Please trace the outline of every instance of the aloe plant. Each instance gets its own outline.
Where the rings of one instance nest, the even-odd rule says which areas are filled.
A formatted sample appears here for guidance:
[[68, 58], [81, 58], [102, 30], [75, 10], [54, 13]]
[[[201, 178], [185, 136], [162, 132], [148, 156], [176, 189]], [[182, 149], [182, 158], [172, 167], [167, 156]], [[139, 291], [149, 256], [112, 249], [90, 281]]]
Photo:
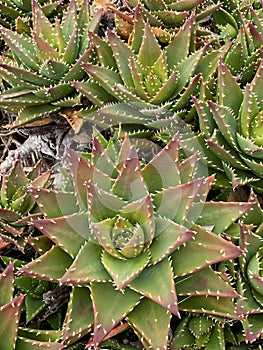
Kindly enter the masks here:
[[[205, 81], [209, 81], [216, 71], [216, 63], [220, 55], [224, 56], [228, 48], [224, 46], [219, 50], [208, 49], [207, 45], [195, 50], [195, 22], [196, 18], [194, 14], [189, 17], [168, 45], [164, 48], [159, 44], [149, 23], [145, 23], [140, 12], [136, 9], [135, 14], [133, 39], [131, 45], [122, 41], [114, 32], [108, 31], [107, 36], [108, 42], [90, 32], [90, 39], [100, 63], [95, 64], [89, 63], [82, 65], [90, 79], [85, 82], [73, 82], [73, 86], [90, 100], [94, 104], [93, 108], [77, 111], [76, 115], [103, 127], [118, 125], [119, 123], [128, 124], [146, 125], [146, 129], [170, 126], [172, 117], [170, 112], [177, 112], [180, 117], [190, 120], [196, 112], [192, 110], [191, 95], [198, 95], [200, 82], [202, 73]], [[150, 117], [152, 109], [157, 116]], [[150, 50], [151, 55], [147, 54]]]
[[[199, 115], [200, 127], [208, 148], [215, 155], [211, 159], [210, 165], [215, 169], [219, 169], [226, 174], [228, 178], [234, 187], [245, 184], [250, 184], [258, 191], [262, 192], [262, 177], [263, 171], [262, 160], [263, 154], [262, 131], [262, 93], [263, 61], [262, 59], [251, 83], [247, 84], [243, 91], [222, 59], [221, 59], [218, 66], [218, 77], [216, 101], [193, 98]], [[218, 184], [220, 187], [220, 180]]]
[[0, 35], [10, 49], [12, 57], [1, 56], [0, 72], [1, 76], [11, 87], [6, 89], [0, 96], [0, 107], [18, 113], [18, 117], [12, 127], [28, 124], [42, 118], [48, 113], [58, 111], [63, 107], [70, 107], [80, 103], [80, 97], [71, 84], [73, 80], [84, 79], [85, 73], [81, 67], [81, 63], [89, 61], [89, 41], [86, 30], [97, 30], [101, 19], [102, 11], [98, 12], [90, 19], [88, 1], [83, 1], [81, 6], [77, 6], [76, 1], [71, 0], [60, 21], [56, 19], [55, 23], [51, 23], [35, 0], [32, 0], [32, 10], [33, 28], [30, 36], [19, 34], [2, 26], [0, 28]]
[[[31, 0], [22, 1], [20, 0], [11, 1], [9, 0], [3, 0], [0, 5], [0, 24], [8, 28], [14, 29], [16, 26], [16, 30], [29, 33], [30, 29], [30, 26], [28, 26], [29, 19], [32, 14]], [[46, 16], [52, 16], [60, 10], [61, 5], [63, 1], [62, 0], [54, 1], [38, 0], [38, 4], [40, 5], [42, 10]]]
[[[205, 199], [213, 181], [213, 177], [195, 177], [198, 166], [198, 159], [196, 155], [179, 162], [180, 141], [178, 135], [148, 163], [144, 161], [140, 164], [138, 155], [127, 136], [121, 144], [116, 138], [108, 142], [96, 131], [91, 154], [85, 154], [85, 159], [68, 148], [68, 162], [75, 193], [31, 187], [31, 192], [46, 218], [34, 221], [34, 226], [55, 243], [52, 248], [19, 270], [20, 274], [72, 286], [71, 296], [63, 329], [62, 344], [71, 345], [93, 329], [94, 333], [91, 343], [97, 346], [118, 326], [120, 321], [126, 320], [131, 327], [135, 331], [146, 348], [166, 348], [171, 314], [179, 316], [179, 309], [184, 310], [191, 308], [197, 312], [236, 318], [235, 305], [232, 300], [239, 296], [221, 274], [214, 271], [210, 266], [218, 262], [237, 257], [241, 252], [239, 247], [219, 236], [222, 232], [251, 207], [251, 203], [225, 203], [224, 220], [215, 213], [223, 208], [221, 204], [207, 203], [203, 212]], [[213, 222], [213, 232], [205, 225], [194, 223], [199, 216], [205, 218], [210, 211]]]
[[0, 324], [1, 346], [6, 349], [24, 350], [41, 349], [49, 348], [47, 349], [57, 350], [61, 349], [61, 345], [57, 341], [61, 333], [54, 331], [50, 331], [35, 329], [37, 330], [19, 327], [20, 318], [25, 295], [21, 294], [19, 296], [13, 297], [14, 289], [14, 263], [10, 263], [0, 276], [0, 287], [1, 291], [0, 296]]
[[32, 185], [42, 187], [49, 185], [49, 179], [51, 174], [51, 170], [40, 175], [41, 164], [39, 161], [32, 170], [26, 173], [22, 165], [21, 159], [19, 158], [14, 162], [13, 166], [9, 172], [3, 170], [1, 174], [0, 185], [1, 189], [0, 198], [0, 236], [7, 242], [16, 244], [22, 251], [26, 243], [25, 237], [25, 229], [29, 227], [32, 219], [42, 216], [36, 205], [35, 201], [31, 194], [27, 192], [28, 186]]
[[213, 318], [202, 315], [193, 315], [195, 316], [189, 314], [181, 321], [176, 329], [170, 348], [171, 350], [188, 349], [196, 349], [217, 350], [221, 350], [226, 349], [226, 343], [229, 343], [233, 345], [237, 345], [236, 337], [231, 328], [231, 322], [227, 322], [227, 320], [223, 318], [217, 317], [213, 317]]
[[261, 266], [263, 257], [263, 228], [262, 224], [263, 216], [263, 211], [258, 199], [252, 190], [249, 200], [253, 205], [249, 211], [241, 219], [241, 232], [238, 227], [232, 227], [228, 234], [231, 238], [233, 242], [239, 242], [241, 248], [243, 252], [239, 258], [233, 261], [222, 263], [219, 269], [223, 272], [228, 274], [236, 286], [240, 296], [237, 300], [237, 311], [242, 321], [243, 329], [240, 330], [240, 342], [248, 342], [252, 343], [258, 340], [262, 339], [263, 329], [262, 323], [263, 319], [263, 311], [262, 284], [263, 279]]
[[108, 4], [107, 6], [114, 12], [115, 16], [116, 30], [121, 37], [127, 39], [132, 36], [132, 32], [134, 24], [133, 15], [134, 8], [138, 8], [142, 14], [145, 20], [149, 22], [156, 37], [161, 43], [166, 44], [170, 41], [186, 19], [190, 16], [191, 13], [196, 12], [197, 16], [198, 30], [199, 38], [211, 35], [211, 31], [206, 30], [202, 25], [202, 21], [205, 21], [215, 11], [222, 5], [219, 3], [207, 2], [203, 0], [185, 1], [144, 1], [132, 0], [127, 2], [127, 6], [130, 11], [129, 13], [123, 11], [116, 5]]

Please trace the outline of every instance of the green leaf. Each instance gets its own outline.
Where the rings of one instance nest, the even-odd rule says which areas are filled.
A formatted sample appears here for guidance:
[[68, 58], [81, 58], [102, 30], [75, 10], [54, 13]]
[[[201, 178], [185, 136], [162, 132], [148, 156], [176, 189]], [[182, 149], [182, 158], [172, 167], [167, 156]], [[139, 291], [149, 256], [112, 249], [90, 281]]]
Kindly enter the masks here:
[[0, 288], [1, 292], [0, 297], [0, 308], [4, 305], [9, 303], [12, 300], [14, 291], [14, 263], [10, 263], [4, 270], [1, 274], [0, 277]]
[[34, 226], [43, 233], [54, 242], [57, 244], [66, 252], [72, 257], [76, 256], [81, 246], [90, 236], [88, 218], [86, 213], [75, 213], [68, 216], [63, 216], [58, 218], [34, 220]]
[[138, 60], [142, 66], [146, 69], [146, 73], [147, 72], [149, 68], [153, 66], [158, 59], [162, 53], [162, 51], [158, 42], [155, 36], [152, 31], [151, 27], [149, 23], [146, 23], [144, 31], [143, 40], [140, 48], [138, 54]]
[[152, 243], [149, 248], [151, 259], [150, 263], [155, 264], [171, 254], [178, 247], [183, 244], [194, 236], [194, 232], [181, 225], [176, 224], [175, 222], [171, 221], [167, 218], [157, 217], [155, 220], [155, 237]]
[[78, 284], [83, 284], [94, 281], [101, 282], [109, 281], [110, 277], [101, 262], [102, 247], [100, 245], [90, 242], [86, 242], [80, 250], [73, 263], [66, 272], [60, 280], [61, 283]]
[[69, 345], [73, 343], [85, 335], [90, 331], [92, 326], [94, 322], [93, 310], [92, 303], [90, 295], [90, 291], [88, 287], [78, 287], [74, 286], [71, 293], [65, 318], [63, 326], [64, 331], [62, 340], [63, 344]]
[[72, 262], [72, 258], [60, 248], [57, 246], [53, 246], [50, 250], [38, 258], [19, 269], [19, 274], [22, 274], [47, 280], [56, 282], [63, 276], [66, 271], [70, 266]]
[[[175, 276], [180, 276], [195, 272], [196, 271], [201, 268], [203, 268], [218, 262], [230, 259], [237, 257], [241, 254], [241, 249], [237, 246], [228, 241], [227, 241], [213, 233], [197, 225], [192, 225], [191, 228], [192, 230], [197, 232], [194, 240], [187, 241], [185, 245], [180, 247], [178, 250], [172, 253], [173, 266], [174, 270]], [[191, 256], [191, 259], [188, 257]]]
[[[158, 304], [149, 299], [144, 298], [140, 303], [133, 311], [129, 313], [127, 318], [132, 327], [146, 348], [161, 349], [167, 349], [168, 335], [170, 323], [170, 313], [164, 308]], [[143, 316], [147, 315], [147, 317]]]
[[51, 59], [47, 59], [41, 67], [40, 70], [40, 74], [44, 76], [53, 80], [59, 80], [68, 72], [69, 68], [69, 66], [65, 63]]
[[141, 296], [137, 293], [127, 288], [124, 292], [116, 291], [114, 286], [110, 283], [91, 283], [91, 293], [93, 304], [95, 322], [94, 327], [94, 337], [93, 341], [96, 348], [99, 344], [106, 336], [126, 315], [130, 313], [135, 306], [140, 302]]
[[147, 251], [133, 258], [124, 260], [116, 258], [104, 251], [102, 257], [102, 262], [106, 270], [110, 274], [114, 281], [118, 290], [122, 290], [142, 272], [146, 267], [150, 259], [149, 253]]
[[19, 62], [23, 62], [23, 66], [25, 66], [30, 69], [37, 72], [39, 67], [39, 64], [36, 55], [33, 43], [26, 37], [22, 35], [20, 35], [14, 31], [7, 29], [3, 27], [0, 27], [0, 34], [2, 38], [9, 47], [14, 55], [19, 58]]
[[117, 64], [118, 70], [123, 81], [126, 87], [130, 89], [134, 88], [134, 86], [130, 68], [129, 63], [129, 59], [134, 56], [133, 52], [130, 50], [128, 46], [111, 31], [108, 31], [108, 38]]
[[177, 299], [175, 288], [174, 281], [173, 271], [170, 263], [168, 259], [163, 259], [162, 261], [153, 266], [148, 267], [143, 270], [138, 277], [129, 283], [129, 287], [137, 292], [159, 304], [166, 309], [172, 313], [178, 316], [179, 315]]
[[[194, 26], [195, 19], [195, 15], [191, 15], [173, 38], [172, 40], [166, 48], [167, 64], [170, 71], [170, 72], [174, 71], [174, 70], [176, 66], [187, 58], [190, 52], [190, 47], [192, 32], [192, 26]], [[187, 67], [187, 65], [184, 66]]]

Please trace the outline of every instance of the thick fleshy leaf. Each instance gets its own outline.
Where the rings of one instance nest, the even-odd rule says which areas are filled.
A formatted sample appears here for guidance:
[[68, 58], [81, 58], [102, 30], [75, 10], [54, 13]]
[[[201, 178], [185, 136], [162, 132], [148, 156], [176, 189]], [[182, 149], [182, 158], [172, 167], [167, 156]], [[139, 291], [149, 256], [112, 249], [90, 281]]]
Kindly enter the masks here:
[[15, 347], [17, 336], [18, 326], [20, 317], [20, 313], [24, 297], [24, 295], [20, 295], [7, 304], [0, 307], [0, 330], [1, 342], [1, 346], [6, 349], [15, 349]]
[[[188, 240], [184, 246], [180, 246], [178, 250], [172, 253], [172, 257], [175, 276], [179, 276], [188, 274], [218, 262], [234, 258], [240, 256], [242, 252], [240, 248], [231, 242], [227, 241], [213, 233], [197, 225], [193, 225], [191, 229], [197, 232], [194, 240]], [[191, 259], [188, 258], [191, 256]]]
[[60, 280], [61, 283], [78, 284], [84, 284], [90, 282], [102, 282], [109, 281], [110, 277], [101, 262], [102, 247], [100, 245], [89, 242], [86, 242], [80, 250], [73, 263], [67, 270], [66, 272]]
[[172, 313], [178, 316], [179, 315], [177, 299], [175, 288], [173, 272], [171, 265], [168, 259], [163, 259], [162, 261], [155, 265], [144, 269], [139, 276], [129, 283], [129, 287], [133, 289], [144, 296], [154, 301], [159, 304]]
[[194, 26], [195, 19], [195, 15], [193, 13], [186, 21], [183, 26], [182, 26], [169, 44], [166, 48], [167, 59], [167, 63], [170, 71], [173, 71], [176, 66], [181, 62], [187, 58], [190, 51], [191, 38], [192, 32], [192, 26]]
[[60, 248], [57, 246], [53, 246], [50, 250], [38, 258], [19, 269], [19, 274], [27, 275], [32, 277], [36, 277], [41, 279], [48, 280], [56, 282], [63, 276], [72, 263], [72, 258]]
[[[132, 327], [146, 348], [150, 348], [163, 350], [167, 349], [168, 335], [170, 323], [170, 313], [164, 308], [158, 304], [149, 299], [144, 298], [136, 308], [129, 314], [127, 318]], [[142, 317], [142, 315], [147, 315], [147, 317]]]
[[203, 204], [203, 208], [201, 214], [198, 219], [196, 223], [202, 226], [213, 226], [212, 231], [217, 234], [224, 232], [229, 226], [242, 216], [252, 207], [253, 203], [241, 202], [208, 202]]
[[89, 220], [93, 223], [96, 223], [100, 221], [104, 220], [108, 218], [114, 218], [120, 211], [123, 206], [124, 206], [125, 202], [114, 194], [103, 191], [100, 187], [96, 186], [93, 182], [88, 182], [86, 185], [87, 189], [88, 207]]
[[141, 298], [139, 294], [127, 288], [124, 292], [116, 291], [113, 285], [109, 283], [105, 283], [102, 288], [102, 285], [98, 283], [91, 283], [91, 296], [93, 304], [95, 324], [94, 325], [94, 345], [98, 346], [99, 344], [106, 336], [119, 322], [123, 320], [126, 315], [130, 313], [139, 302]]
[[68, 159], [69, 166], [73, 182], [78, 204], [81, 210], [86, 210], [87, 206], [87, 196], [85, 183], [89, 182], [91, 179], [94, 183], [98, 184], [100, 188], [108, 190], [110, 189], [110, 178], [102, 173], [72, 150], [68, 149], [67, 151]]
[[140, 164], [136, 150], [132, 149], [129, 155], [124, 162], [117, 178], [114, 183], [112, 187], [112, 192], [119, 197], [126, 201], [135, 201], [143, 197], [147, 196], [148, 193], [146, 185], [144, 181], [141, 173]]
[[129, 63], [129, 58], [133, 56], [134, 55], [133, 53], [125, 43], [115, 35], [112, 31], [108, 31], [108, 37], [118, 68], [121, 77], [125, 85], [131, 89], [135, 87], [134, 86], [130, 68]]
[[[149, 23], [146, 23], [144, 31], [143, 40], [140, 48], [138, 54], [138, 60], [145, 69], [147, 74], [149, 68], [153, 66], [162, 53], [160, 46], [155, 36], [152, 31], [151, 27]], [[151, 53], [149, 56], [149, 52]]]
[[85, 241], [90, 238], [89, 224], [87, 214], [85, 213], [76, 213], [69, 216], [63, 216], [58, 218], [38, 220], [34, 221], [34, 226], [38, 229], [54, 242], [62, 249], [66, 252], [72, 257], [76, 256], [81, 246]]
[[176, 134], [168, 144], [142, 169], [142, 174], [145, 181], [150, 192], [160, 191], [164, 188], [168, 188], [174, 186], [180, 185], [180, 176], [177, 164], [178, 159], [179, 155], [179, 136]]
[[102, 262], [105, 268], [113, 279], [116, 286], [118, 290], [122, 290], [140, 274], [146, 267], [150, 260], [149, 253], [146, 251], [139, 255], [131, 259], [122, 260], [116, 258], [104, 251], [102, 257]]
[[225, 106], [231, 109], [235, 115], [238, 114], [243, 98], [243, 94], [241, 89], [239, 85], [236, 81], [231, 72], [221, 58], [220, 59], [218, 69], [218, 73], [217, 96], [217, 100], [219, 105]]
[[222, 297], [237, 298], [238, 294], [224, 278], [224, 276], [218, 272], [216, 272], [210, 267], [201, 270], [182, 278], [176, 279], [175, 283], [176, 285], [176, 291], [178, 296], [185, 295], [208, 295]]
[[94, 322], [92, 303], [90, 296], [90, 291], [88, 287], [79, 287], [73, 286], [72, 290], [63, 327], [64, 327], [62, 342], [67, 345], [75, 342], [76, 340], [85, 335], [90, 331], [92, 326]]
[[223, 298], [212, 296], [192, 296], [190, 297], [182, 298], [182, 300], [179, 299], [179, 309], [183, 311], [198, 313], [204, 313], [216, 315], [225, 317], [233, 319], [238, 318], [236, 312], [236, 306], [234, 302], [233, 302], [231, 298]]
[[0, 307], [11, 302], [12, 298], [13, 298], [14, 286], [14, 263], [10, 263], [1, 274], [0, 277], [0, 288], [1, 292], [0, 297]]
[[65, 192], [47, 189], [39, 188], [29, 187], [28, 191], [31, 193], [38, 205], [42, 213], [48, 218], [53, 218], [62, 216], [66, 216], [78, 212], [79, 209], [76, 202], [76, 198], [74, 194], [70, 192]]
[[187, 228], [172, 221], [166, 218], [158, 217], [155, 220], [155, 237], [152, 244], [149, 247], [150, 254], [151, 258], [151, 264], [155, 264], [163, 259], [170, 254], [181, 245], [190, 239], [193, 238], [195, 233]]

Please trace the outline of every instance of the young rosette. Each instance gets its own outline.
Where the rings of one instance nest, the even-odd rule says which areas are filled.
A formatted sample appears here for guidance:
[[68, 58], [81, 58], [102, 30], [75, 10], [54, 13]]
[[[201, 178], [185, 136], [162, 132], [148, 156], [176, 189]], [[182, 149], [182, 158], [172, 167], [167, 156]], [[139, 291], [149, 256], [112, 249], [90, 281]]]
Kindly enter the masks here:
[[262, 86], [263, 78], [263, 59], [254, 75], [252, 82], [247, 84], [244, 90], [241, 89], [238, 83], [223, 60], [221, 58], [218, 68], [218, 79], [217, 86], [216, 101], [193, 98], [198, 112], [201, 130], [207, 146], [207, 155], [208, 163], [217, 173], [218, 169], [222, 173], [218, 175], [218, 185], [223, 186], [228, 185], [224, 182], [220, 184], [220, 180], [224, 172], [230, 183], [235, 187], [241, 185], [248, 184], [252, 186], [259, 192], [263, 192], [263, 115], [263, 102], [262, 104], [263, 92]]
[[0, 175], [0, 186], [1, 190], [0, 195], [0, 236], [2, 240], [8, 244], [12, 243], [16, 244], [19, 249], [23, 250], [26, 243], [25, 231], [28, 227], [32, 220], [42, 216], [42, 214], [38, 209], [34, 199], [31, 194], [26, 191], [30, 185], [43, 188], [48, 185], [51, 173], [51, 170], [41, 174], [41, 163], [39, 162], [28, 173], [24, 170], [21, 159], [19, 157], [14, 163], [9, 172], [3, 170]]
[[2, 53], [0, 67], [0, 76], [8, 84], [8, 88], [0, 94], [0, 107], [19, 114], [12, 127], [28, 124], [37, 120], [49, 113], [56, 112], [63, 108], [74, 106], [80, 102], [80, 96], [70, 83], [74, 80], [82, 80], [86, 73], [82, 70], [81, 63], [89, 61], [89, 40], [87, 30], [95, 31], [99, 28], [102, 11], [97, 12], [91, 19], [89, 12], [88, 0], [84, 0], [81, 4], [77, 4], [75, 0], [71, 0], [65, 9], [61, 20], [57, 17], [54, 22], [47, 18], [41, 8], [36, 1], [32, 0], [32, 29], [29, 35], [20, 34], [10, 29], [0, 26], [0, 35], [9, 49], [7, 52]]
[[[228, 212], [223, 221], [215, 215], [223, 207], [214, 203], [211, 208], [207, 205], [205, 217], [211, 211], [210, 220], [215, 217], [215, 232], [211, 232], [204, 222], [203, 226], [194, 223], [202, 211], [207, 194], [213, 181], [213, 177], [197, 176], [199, 164], [197, 154], [180, 162], [180, 142], [178, 134], [150, 161], [141, 160], [127, 135], [122, 143], [115, 138], [107, 142], [98, 132], [93, 140], [92, 153], [81, 156], [68, 148], [68, 161], [74, 192], [68, 192], [31, 188], [31, 192], [47, 218], [34, 221], [34, 226], [55, 243], [53, 247], [38, 258], [20, 269], [20, 273], [35, 277], [73, 286], [64, 327], [62, 343], [67, 345], [93, 330], [92, 342], [96, 347], [106, 338], [110, 336], [112, 330], [125, 320], [138, 335], [146, 349], [167, 349], [170, 320], [172, 314], [179, 316], [179, 306], [186, 310], [190, 305], [198, 313], [201, 304], [203, 312], [221, 315], [225, 314], [230, 318], [235, 317], [235, 306], [231, 299], [238, 297], [236, 292], [224, 278], [211, 269], [210, 265], [239, 256], [241, 252], [240, 248], [219, 236], [224, 230], [252, 206], [248, 203], [226, 203], [224, 210]], [[176, 279], [178, 278], [182, 303], [178, 305]], [[190, 304], [184, 303], [185, 297], [191, 300]], [[186, 274], [190, 278], [184, 284]], [[206, 284], [199, 283], [201, 278]]]

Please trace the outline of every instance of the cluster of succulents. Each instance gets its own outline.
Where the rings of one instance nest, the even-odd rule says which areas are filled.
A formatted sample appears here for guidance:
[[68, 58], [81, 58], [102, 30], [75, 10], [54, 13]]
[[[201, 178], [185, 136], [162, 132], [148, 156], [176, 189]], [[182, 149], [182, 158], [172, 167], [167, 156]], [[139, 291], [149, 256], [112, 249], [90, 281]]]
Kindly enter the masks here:
[[87, 34], [88, 29], [97, 32], [102, 12], [98, 12], [94, 17], [90, 18], [88, 1], [83, 1], [80, 7], [75, 0], [71, 0], [61, 20], [58, 19], [53, 23], [47, 18], [36, 0], [32, 0], [32, 29], [28, 35], [18, 33], [10, 29], [0, 26], [0, 35], [10, 50], [2, 52], [0, 68], [2, 79], [8, 84], [8, 88], [0, 95], [0, 107], [19, 113], [14, 126], [29, 124], [49, 113], [61, 110], [61, 108], [74, 106], [80, 103], [80, 96], [75, 90], [71, 83], [74, 80], [82, 80], [85, 76], [85, 72], [81, 69], [81, 64], [89, 60], [89, 38]]
[[169, 349], [174, 350], [193, 349], [208, 350], [261, 349], [263, 338], [263, 210], [263, 2], [255, 0], [232, 1], [202, 0], [126, 0], [121, 1], [93, 0], [46, 1], [42, 0], [18, 1], [3, 0], [0, 4], [0, 36], [2, 41], [0, 69], [1, 87], [0, 108], [18, 115], [8, 129], [43, 125], [65, 116], [77, 135], [79, 131], [87, 132], [88, 152], [76, 152], [68, 146], [64, 151], [62, 175], [50, 170], [41, 174], [41, 164], [37, 163], [32, 169], [24, 169], [20, 158], [16, 159], [11, 169], [2, 171], [0, 182], [0, 244], [0, 323], [1, 347], [14, 350], [61, 349]]

